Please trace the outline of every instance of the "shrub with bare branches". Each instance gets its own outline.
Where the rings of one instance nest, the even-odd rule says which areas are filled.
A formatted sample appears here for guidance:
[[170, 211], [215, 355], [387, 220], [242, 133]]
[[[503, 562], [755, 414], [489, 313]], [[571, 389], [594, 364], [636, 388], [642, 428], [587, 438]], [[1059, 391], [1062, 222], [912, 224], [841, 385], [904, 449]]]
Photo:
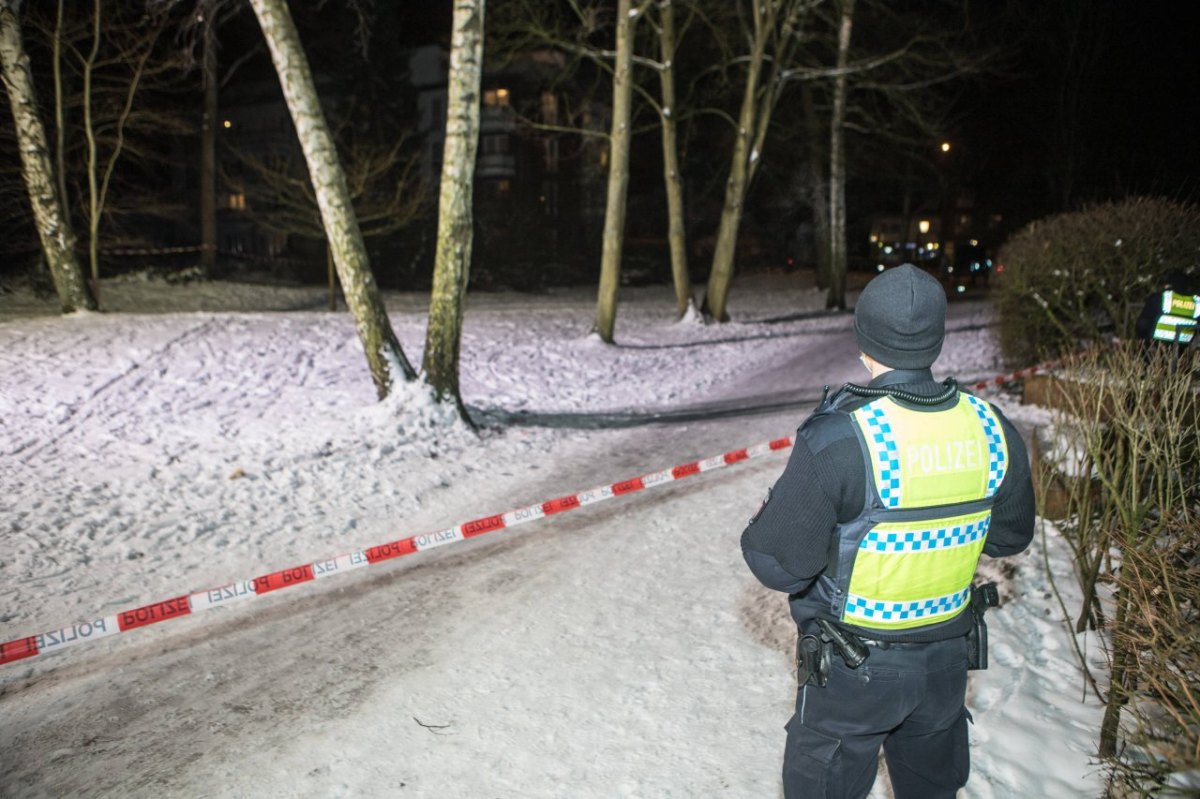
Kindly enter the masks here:
[[1200, 351], [1125, 343], [1072, 357], [1058, 376], [1055, 427], [1071, 444], [1065, 521], [1061, 526], [1074, 551], [1076, 572], [1085, 596], [1076, 620], [1076, 629], [1101, 628], [1107, 633], [1109, 676], [1099, 753], [1109, 767], [1111, 791], [1156, 792], [1189, 771], [1200, 782], [1200, 649], [1194, 631], [1200, 599], [1200, 395], [1193, 376], [1200, 373]]
[[1147, 294], [1160, 287], [1163, 277], [1176, 269], [1200, 276], [1200, 208], [1160, 198], [1140, 198], [1101, 205], [1036, 221], [1014, 235], [998, 254], [1005, 269], [997, 283], [997, 301], [1001, 319], [1000, 342], [1007, 361], [1022, 365], [1044, 356], [1052, 357], [1074, 350], [1080, 340], [1133, 337], [1134, 323]]

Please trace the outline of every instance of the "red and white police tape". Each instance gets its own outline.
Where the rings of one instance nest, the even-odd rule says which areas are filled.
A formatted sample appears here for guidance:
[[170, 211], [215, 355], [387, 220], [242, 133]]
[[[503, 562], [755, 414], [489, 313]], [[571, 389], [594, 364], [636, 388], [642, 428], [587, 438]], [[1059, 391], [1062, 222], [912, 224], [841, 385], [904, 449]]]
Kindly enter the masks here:
[[0, 644], [0, 665], [51, 652], [193, 613], [258, 597], [274, 591], [341, 574], [359, 568], [460, 541], [668, 483], [791, 447], [794, 439], [786, 437], [703, 460], [695, 461], [665, 470], [549, 500], [545, 502], [466, 522], [444, 530], [405, 538], [331, 558], [285, 569], [251, 579], [237, 581], [220, 587], [179, 596], [102, 617]]
[[1062, 360], [1053, 360], [1015, 371], [1011, 373], [998, 376], [972, 384], [968, 388], [976, 391], [985, 390], [1005, 384], [1039, 372], [1045, 372], [1061, 364]]
[[[211, 589], [179, 596], [42, 633], [0, 643], [0, 665], [82, 644], [141, 627], [258, 597], [274, 591], [345, 573], [349, 571], [515, 526], [751, 459], [791, 447], [795, 440], [790, 436], [642, 476], [579, 492], [507, 512], [465, 522], [437, 532], [416, 535], [331, 558], [285, 569]], [[971, 385], [971, 389], [984, 390], [1053, 367], [1058, 362], [1047, 362]]]

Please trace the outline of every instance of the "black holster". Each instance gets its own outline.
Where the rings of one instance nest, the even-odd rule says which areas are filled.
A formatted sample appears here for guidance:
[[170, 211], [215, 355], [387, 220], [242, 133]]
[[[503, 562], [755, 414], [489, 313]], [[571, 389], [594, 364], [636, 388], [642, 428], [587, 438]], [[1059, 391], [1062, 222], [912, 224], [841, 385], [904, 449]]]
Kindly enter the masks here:
[[974, 620], [967, 637], [967, 662], [968, 670], [985, 670], [988, 666], [988, 638], [985, 614], [988, 608], [998, 606], [999, 600], [996, 583], [988, 583], [972, 588], [970, 608]]
[[830, 655], [831, 645], [815, 635], [806, 634], [799, 636], [797, 644], [797, 672], [798, 686], [813, 685], [823, 687], [827, 683], [830, 666]]

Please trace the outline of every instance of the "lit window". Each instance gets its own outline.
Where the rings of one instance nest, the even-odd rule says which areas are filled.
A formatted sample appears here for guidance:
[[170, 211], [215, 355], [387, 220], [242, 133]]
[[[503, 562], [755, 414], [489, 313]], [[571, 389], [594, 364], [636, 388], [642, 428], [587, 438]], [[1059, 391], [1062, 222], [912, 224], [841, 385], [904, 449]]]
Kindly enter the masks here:
[[232, 210], [236, 210], [240, 211], [245, 210], [245, 194], [240, 192], [238, 193], [232, 193], [228, 195], [228, 208]]
[[556, 96], [551, 92], [547, 91], [542, 93], [542, 114], [543, 122], [550, 124], [557, 124], [558, 120], [558, 105]]
[[510, 103], [510, 93], [508, 89], [504, 88], [484, 90], [484, 105], [490, 107], [508, 107]]

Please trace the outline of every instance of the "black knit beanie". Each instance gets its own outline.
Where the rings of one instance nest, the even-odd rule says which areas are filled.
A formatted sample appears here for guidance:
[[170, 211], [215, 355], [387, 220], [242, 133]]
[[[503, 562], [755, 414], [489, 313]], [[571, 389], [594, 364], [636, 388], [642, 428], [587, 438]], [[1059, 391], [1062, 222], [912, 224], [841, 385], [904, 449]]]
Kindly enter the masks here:
[[884, 365], [896, 369], [922, 369], [930, 367], [940, 354], [944, 337], [946, 310], [946, 295], [939, 282], [927, 273], [909, 264], [904, 264], [881, 273], [870, 281], [861, 293], [855, 308], [855, 329], [859, 350]]

